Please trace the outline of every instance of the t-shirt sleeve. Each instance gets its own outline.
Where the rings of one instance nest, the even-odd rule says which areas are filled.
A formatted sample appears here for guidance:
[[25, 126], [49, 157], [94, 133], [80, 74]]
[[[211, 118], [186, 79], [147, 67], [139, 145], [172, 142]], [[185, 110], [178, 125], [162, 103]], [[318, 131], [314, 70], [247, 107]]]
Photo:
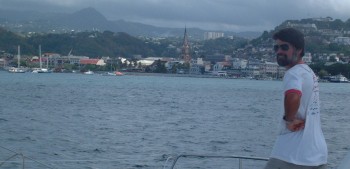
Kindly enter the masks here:
[[301, 96], [302, 94], [302, 79], [300, 75], [293, 73], [288, 72], [285, 76], [284, 85], [284, 94], [293, 93], [295, 93]]

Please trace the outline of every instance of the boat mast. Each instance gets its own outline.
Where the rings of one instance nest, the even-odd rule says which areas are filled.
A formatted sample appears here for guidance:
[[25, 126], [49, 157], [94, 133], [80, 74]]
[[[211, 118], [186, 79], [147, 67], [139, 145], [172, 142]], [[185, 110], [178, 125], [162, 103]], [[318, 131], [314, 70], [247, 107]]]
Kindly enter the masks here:
[[39, 45], [39, 57], [40, 69], [42, 69], [42, 65], [41, 56], [41, 45]]
[[18, 53], [17, 57], [18, 61], [18, 68], [20, 68], [20, 45], [18, 45]]
[[46, 67], [48, 70], [49, 62], [49, 56], [47, 54], [46, 61]]

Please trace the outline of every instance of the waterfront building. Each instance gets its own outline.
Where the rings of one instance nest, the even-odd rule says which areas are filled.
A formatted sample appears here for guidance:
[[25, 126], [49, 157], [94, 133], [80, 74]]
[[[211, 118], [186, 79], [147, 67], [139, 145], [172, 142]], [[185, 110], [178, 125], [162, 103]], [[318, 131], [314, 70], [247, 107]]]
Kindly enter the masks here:
[[248, 61], [246, 59], [234, 58], [233, 57], [232, 64], [232, 68], [235, 69], [245, 69], [247, 67]]
[[218, 62], [214, 65], [213, 66], [213, 72], [215, 72], [223, 70], [224, 66], [225, 65], [221, 63], [223, 62]]
[[254, 78], [255, 77], [259, 77], [260, 75], [260, 68], [258, 67], [248, 67], [244, 69], [241, 69], [241, 76], [244, 77], [250, 77]]
[[172, 70], [176, 68], [176, 65], [183, 64], [183, 61], [174, 60], [172, 61], [167, 61], [165, 64], [165, 66], [169, 73], [170, 72], [175, 73], [176, 71], [177, 70]]
[[192, 59], [191, 64], [205, 65], [204, 64], [203, 58], [198, 58], [193, 60]]
[[[153, 64], [156, 60], [163, 60], [163, 58], [159, 57], [148, 57], [137, 61], [137, 64], [141, 64], [143, 66], [149, 66]], [[123, 58], [122, 60], [123, 64], [125, 60]]]
[[248, 77], [259, 77], [261, 74], [261, 66], [263, 62], [260, 60], [254, 59], [250, 59], [248, 62], [248, 64], [246, 68], [241, 70], [243, 71], [242, 72], [243, 76]]
[[225, 71], [229, 69], [227, 68], [231, 66], [230, 63], [226, 62], [217, 62], [214, 66], [213, 64], [213, 69], [212, 74], [218, 76], [227, 76], [227, 72], [228, 71]]
[[277, 74], [279, 66], [276, 62], [262, 62], [264, 63], [260, 64], [260, 74], [264, 76], [265, 77], [277, 77]]
[[[204, 59], [202, 58], [196, 58], [198, 59], [193, 59], [191, 62], [189, 73], [192, 74], [203, 74], [206, 70], [206, 62], [202, 60]], [[210, 70], [210, 65], [209, 68]]]
[[283, 67], [279, 66], [277, 70], [277, 77], [276, 75], [277, 79], [282, 79], [286, 71], [287, 70]]
[[[59, 58], [61, 58], [61, 56], [59, 54], [55, 53], [44, 53], [43, 56], [42, 60], [43, 58], [47, 58], [48, 62], [48, 65], [53, 66], [55, 66], [55, 68], [58, 64]], [[60, 65], [61, 65], [65, 62], [61, 62]], [[34, 60], [34, 57], [33, 58]]]
[[205, 62], [204, 65], [204, 70], [205, 72], [209, 72], [212, 68], [212, 66], [210, 62]]
[[204, 66], [202, 65], [196, 64], [192, 64], [194, 65], [191, 65], [189, 72], [189, 74], [203, 74], [204, 72]]
[[0, 67], [4, 67], [2, 68], [6, 67], [6, 60], [2, 58], [0, 58]]
[[78, 65], [80, 64], [80, 60], [89, 59], [89, 57], [85, 56], [75, 56], [71, 55], [67, 56], [62, 56], [58, 54], [54, 53], [45, 53], [43, 58], [41, 59], [47, 58], [49, 62], [49, 65], [54, 65], [54, 67], [58, 67], [61, 66], [66, 63], [69, 64], [74, 65]]
[[81, 59], [80, 62], [81, 65], [87, 65], [91, 64], [92, 65], [105, 66], [106, 64], [103, 59]]
[[250, 69], [254, 69], [252, 68], [256, 69], [260, 69], [260, 67], [263, 62], [261, 60], [255, 59], [250, 59], [248, 62], [247, 68]]
[[89, 57], [85, 56], [76, 56], [71, 55], [67, 56], [63, 56], [62, 58], [63, 60], [67, 60], [69, 64], [75, 65], [73, 64], [79, 64], [80, 62], [80, 60], [89, 59]]

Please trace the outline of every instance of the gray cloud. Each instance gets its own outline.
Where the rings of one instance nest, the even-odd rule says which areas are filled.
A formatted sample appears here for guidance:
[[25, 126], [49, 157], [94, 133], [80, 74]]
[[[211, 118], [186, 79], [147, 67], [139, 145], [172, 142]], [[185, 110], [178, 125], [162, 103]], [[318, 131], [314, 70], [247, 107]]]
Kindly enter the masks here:
[[74, 12], [83, 8], [89, 7], [93, 7], [99, 11], [110, 20], [114, 20], [121, 19], [155, 25], [157, 26], [176, 27], [182, 28], [186, 25], [189, 27], [197, 27], [205, 29], [220, 30], [243, 31], [257, 31], [270, 30], [282, 22], [288, 19], [298, 19], [329, 16], [338, 19], [346, 20], [350, 18], [350, 1], [346, 0], [296, 0], [292, 1], [270, 0], [97, 0], [25, 0], [0, 0], [0, 8], [6, 8], [10, 9], [47, 11], [64, 12]]

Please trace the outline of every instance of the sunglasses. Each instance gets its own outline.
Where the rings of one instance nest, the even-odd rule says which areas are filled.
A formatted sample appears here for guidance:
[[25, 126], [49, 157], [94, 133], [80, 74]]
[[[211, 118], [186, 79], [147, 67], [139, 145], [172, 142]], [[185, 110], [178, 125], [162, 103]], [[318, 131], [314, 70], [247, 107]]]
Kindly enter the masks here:
[[280, 49], [284, 51], [288, 51], [289, 49], [289, 45], [287, 44], [283, 44], [281, 45], [274, 45], [273, 48], [276, 53], [279, 49]]

